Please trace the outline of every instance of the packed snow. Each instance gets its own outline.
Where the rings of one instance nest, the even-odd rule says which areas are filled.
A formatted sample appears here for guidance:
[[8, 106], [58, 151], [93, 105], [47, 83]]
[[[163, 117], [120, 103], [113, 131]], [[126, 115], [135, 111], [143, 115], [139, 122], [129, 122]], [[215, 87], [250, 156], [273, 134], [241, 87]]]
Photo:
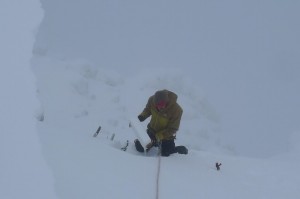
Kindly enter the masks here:
[[[95, 198], [143, 198], [147, 199], [158, 198], [193, 198], [294, 199], [300, 198], [300, 176], [297, 171], [300, 160], [300, 124], [298, 114], [300, 110], [300, 96], [297, 89], [300, 82], [299, 55], [299, 3], [294, 1], [276, 2], [271, 1], [261, 2], [214, 1], [206, 2], [154, 1], [148, 2], [126, 1], [113, 1], [54, 0], [42, 2], [44, 17], [38, 30], [31, 63], [36, 81], [29, 70], [4, 69], [2, 88], [10, 94], [4, 94], [1, 109], [5, 110], [1, 120], [7, 133], [1, 133], [1, 161], [5, 165], [1, 169], [1, 198], [53, 198], [72, 199]], [[188, 155], [175, 154], [159, 159], [157, 147], [142, 155], [135, 150], [133, 142], [136, 136], [129, 124], [143, 109], [149, 97], [161, 89], [168, 89], [178, 94], [178, 103], [183, 107], [183, 115], [176, 141], [176, 145], [184, 145], [190, 150]], [[30, 53], [33, 43], [33, 32], [30, 39], [23, 47], [28, 49], [19, 53], [18, 65], [29, 65]], [[25, 31], [30, 32], [39, 22], [42, 16], [33, 14], [36, 23]], [[5, 44], [19, 44], [15, 39], [20, 37], [8, 35], [11, 39]], [[8, 55], [14, 58], [18, 51], [16, 46]], [[157, 194], [157, 175], [159, 160], [161, 160]], [[102, 129], [97, 137], [92, 137], [100, 125]], [[222, 164], [219, 171], [215, 166], [217, 162]], [[145, 131], [148, 120], [141, 124]], [[4, 65], [14, 65], [4, 60]], [[35, 8], [39, 4], [27, 5]], [[36, 122], [38, 132], [33, 128]], [[15, 120], [16, 115], [23, 120]], [[128, 141], [128, 147], [122, 151]], [[10, 72], [15, 77], [7, 76]], [[34, 101], [37, 95], [39, 102]], [[23, 24], [21, 20], [16, 24]]]
[[[158, 165], [157, 149], [153, 149], [146, 155], [138, 153], [134, 147], [135, 134], [129, 126], [130, 119], [142, 111], [149, 96], [153, 94], [158, 88], [167, 88], [178, 92], [179, 100], [185, 111], [175, 144], [186, 145], [189, 149], [189, 155], [174, 154], [169, 157], [163, 157], [161, 161], [161, 171], [159, 183], [159, 198], [242, 198], [246, 199], [259, 198], [298, 198], [300, 194], [298, 187], [300, 177], [297, 173], [299, 159], [299, 135], [295, 132], [289, 153], [280, 154], [267, 158], [251, 158], [236, 156], [233, 148], [222, 144], [218, 138], [219, 126], [215, 111], [205, 98], [201, 98], [196, 88], [184, 79], [184, 73], [178, 72], [174, 74], [157, 74], [154, 79], [150, 71], [135, 74], [132, 78], [121, 76], [116, 72], [82, 61], [59, 61], [50, 59], [46, 57], [36, 57], [33, 64], [35, 73], [38, 77], [39, 93], [40, 100], [44, 105], [38, 114], [40, 135], [45, 154], [56, 177], [56, 188], [58, 195], [62, 198], [96, 198], [156, 198], [156, 176]], [[102, 128], [97, 138], [93, 136], [100, 124]], [[219, 172], [215, 166], [215, 162], [223, 163]], [[129, 145], [126, 151], [121, 150], [129, 140]], [[143, 122], [144, 128], [147, 122]]]
[[39, 104], [36, 95], [36, 84], [30, 62], [32, 55], [32, 51], [38, 26], [42, 19], [43, 13], [39, 0], [18, 1], [12, 0], [0, 0], [0, 25], [1, 29], [0, 38], [0, 88], [1, 92], [0, 103], [0, 181], [0, 199], [18, 199], [22, 198], [39, 199], [56, 199], [56, 194], [54, 188], [54, 178], [51, 170], [47, 164], [45, 158], [41, 149], [41, 145], [36, 126], [37, 122], [34, 113]]
[[[186, 91], [183, 97], [181, 92], [178, 100], [184, 100], [192, 106], [184, 106], [185, 117], [196, 118], [205, 114], [212, 120], [221, 123], [222, 132], [219, 138], [234, 147], [239, 155], [254, 157], [267, 157], [288, 150], [289, 138], [292, 133], [300, 129], [300, 124], [298, 114], [300, 110], [300, 97], [298, 93], [300, 60], [299, 59], [299, 3], [291, 0], [280, 2], [266, 1], [262, 2], [258, 0], [243, 2], [231, 0], [227, 1], [196, 1], [184, 2], [167, 0], [163, 2], [156, 0], [150, 2], [122, 1], [93, 1], [88, 3], [84, 0], [42, 1], [45, 11], [45, 16], [38, 33], [34, 53], [61, 60], [85, 60], [100, 70], [103, 76], [115, 77], [119, 75], [141, 88], [155, 84], [155, 89], [163, 86], [170, 87], [176, 92]], [[135, 107], [139, 111], [144, 101], [134, 100]], [[146, 98], [153, 90], [137, 96]], [[133, 92], [135, 96], [136, 90], [126, 88], [124, 92]], [[118, 74], [108, 74], [107, 69]], [[198, 121], [201, 126], [206, 122]], [[153, 76], [145, 79], [145, 75]], [[207, 135], [215, 134], [208, 131]], [[187, 120], [183, 125], [188, 125]]]

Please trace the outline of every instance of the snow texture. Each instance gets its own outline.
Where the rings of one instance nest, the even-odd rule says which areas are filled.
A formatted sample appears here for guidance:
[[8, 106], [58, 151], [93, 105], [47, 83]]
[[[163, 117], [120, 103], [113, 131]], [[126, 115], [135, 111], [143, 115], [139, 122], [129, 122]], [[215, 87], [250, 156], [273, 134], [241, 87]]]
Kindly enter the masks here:
[[135, 134], [135, 135], [137, 138], [141, 143], [141, 144], [144, 148], [145, 149], [147, 144], [150, 143], [150, 139], [146, 132], [146, 131], [145, 127], [144, 129], [140, 122], [137, 118], [138, 117], [130, 119], [129, 126], [133, 131]]
[[[185, 95], [188, 89], [195, 89], [191, 85], [185, 86], [186, 82], [181, 82], [182, 90], [170, 87], [163, 83], [157, 87], [155, 82], [162, 77], [167, 78], [166, 74], [160, 74], [154, 79], [150, 76], [139, 74], [131, 78], [125, 78], [106, 68], [99, 67], [83, 61], [59, 61], [50, 59], [46, 57], [35, 57], [33, 65], [38, 78], [39, 92], [39, 97], [43, 104], [44, 121], [39, 123], [40, 137], [45, 156], [56, 177], [56, 190], [60, 198], [75, 199], [100, 197], [101, 198], [120, 198], [124, 197], [154, 199], [157, 168], [157, 148], [153, 148], [148, 154], [138, 153], [135, 149], [133, 141], [137, 137], [128, 124], [133, 115], [137, 116], [143, 109], [150, 95], [161, 87], [175, 90], [184, 109], [188, 109], [193, 115], [194, 98]], [[188, 155], [173, 154], [169, 157], [162, 157], [159, 185], [159, 198], [242, 198], [246, 199], [261, 198], [279, 199], [284, 198], [297, 199], [300, 195], [299, 187], [300, 177], [297, 172], [300, 161], [298, 132], [294, 134], [289, 146], [289, 151], [280, 153], [267, 158], [252, 158], [234, 155], [234, 151], [218, 142], [213, 122], [204, 115], [203, 110], [194, 118], [189, 117], [189, 113], [183, 116], [182, 123], [176, 141], [176, 145], [186, 145], [190, 151]], [[99, 134], [95, 139], [93, 135], [99, 125], [103, 126]], [[215, 162], [223, 163], [219, 172], [215, 166]], [[126, 151], [121, 150], [126, 144], [129, 139], [129, 145]], [[176, 83], [176, 78], [172, 75], [168, 80]], [[140, 124], [145, 130], [148, 120]], [[143, 82], [149, 82], [146, 86]], [[142, 77], [143, 81], [138, 80]]]
[[[170, 89], [178, 95], [178, 103], [184, 108], [180, 128], [177, 134], [176, 145], [185, 145], [189, 150], [189, 155], [173, 154], [169, 157], [162, 157], [159, 184], [159, 198], [213, 199], [217, 198], [270, 199], [300, 199], [298, 166], [300, 162], [300, 128], [299, 124], [300, 96], [298, 89], [300, 83], [299, 32], [300, 3], [292, 0], [280, 1], [184, 1], [120, 1], [109, 1], [59, 0], [41, 1], [44, 12], [44, 18], [38, 1], [32, 0], [27, 1], [3, 0], [1, 4], [1, 74], [1, 79], [0, 195], [0, 199], [39, 198], [83, 199], [88, 198], [136, 198], [151, 199], [156, 197], [156, 177], [158, 165], [157, 148], [153, 148], [147, 155], [135, 151], [133, 140], [137, 138], [128, 123], [143, 110], [149, 97], [160, 89]], [[101, 124], [102, 129], [97, 137], [92, 136]], [[220, 171], [215, 168], [216, 162], [222, 163]], [[145, 130], [148, 119], [139, 125]], [[126, 151], [121, 150], [129, 141]], [[30, 63], [34, 72], [35, 78], [30, 70]]]
[[0, 5], [0, 25], [1, 29], [0, 40], [0, 88], [1, 92], [0, 113], [0, 199], [18, 199], [22, 198], [39, 199], [56, 199], [56, 194], [54, 188], [54, 177], [49, 167], [46, 163], [42, 150], [36, 127], [37, 122], [35, 117], [34, 112], [39, 105], [36, 95], [36, 88], [34, 76], [30, 66], [30, 60], [32, 57], [32, 51], [38, 26], [42, 19], [43, 15], [40, 2], [36, 0], [19, 1], [13, 0], [1, 0]]

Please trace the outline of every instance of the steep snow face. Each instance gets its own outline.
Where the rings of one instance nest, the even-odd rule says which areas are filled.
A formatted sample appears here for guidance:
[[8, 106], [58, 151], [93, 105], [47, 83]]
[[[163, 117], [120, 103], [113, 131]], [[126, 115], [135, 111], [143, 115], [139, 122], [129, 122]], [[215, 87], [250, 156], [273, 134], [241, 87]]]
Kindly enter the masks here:
[[[179, 95], [179, 101], [188, 111], [182, 119], [182, 124], [176, 140], [176, 145], [186, 145], [189, 149], [189, 155], [174, 154], [169, 157], [162, 157], [160, 166], [159, 191], [158, 198], [191, 199], [206, 198], [210, 199], [219, 198], [241, 198], [245, 199], [262, 198], [282, 199], [280, 198], [298, 199], [300, 195], [299, 187], [300, 177], [297, 173], [299, 161], [299, 136], [295, 135], [293, 141], [294, 146], [289, 153], [269, 159], [258, 159], [226, 155], [218, 140], [218, 133], [214, 133], [214, 129], [218, 127], [218, 120], [213, 111], [207, 103], [193, 92], [195, 88], [186, 81], [178, 71], [175, 76], [162, 74], [155, 80], [147, 75], [141, 75], [137, 73], [130, 78], [126, 78], [106, 68], [97, 67], [85, 61], [58, 61], [43, 57], [34, 59], [35, 73], [38, 77], [39, 97], [43, 105], [42, 113], [44, 120], [38, 125], [44, 153], [55, 174], [57, 192], [61, 199], [104, 198], [131, 198], [136, 199], [140, 198], [151, 199], [156, 198], [156, 177], [158, 167], [157, 148], [153, 148], [147, 155], [139, 153], [135, 150], [133, 142], [135, 135], [128, 125], [129, 119], [141, 111], [147, 100], [147, 96], [163, 85], [176, 90]], [[221, 171], [216, 171], [215, 162], [222, 162]], [[102, 128], [96, 139], [93, 135], [100, 124]], [[129, 143], [126, 152], [120, 149], [126, 145], [127, 139]], [[203, 104], [203, 108], [200, 113], [196, 104]], [[147, 122], [142, 123], [145, 132]], [[151, 70], [143, 73], [151, 75]], [[179, 82], [175, 88], [171, 86]]]
[[[81, 59], [87, 60], [100, 71], [110, 69], [126, 79], [136, 80], [131, 77], [139, 75], [140, 82], [133, 82], [137, 89], [142, 89], [144, 85], [155, 84], [155, 88], [172, 87], [175, 91], [180, 93], [179, 99], [183, 101], [185, 118], [197, 118], [196, 114], [203, 114], [219, 122], [219, 139], [235, 148], [237, 154], [258, 157], [265, 157], [280, 153], [288, 150], [289, 136], [292, 132], [299, 130], [298, 114], [300, 110], [300, 97], [297, 87], [300, 83], [299, 33], [299, 3], [291, 0], [282, 2], [264, 1], [239, 2], [235, 1], [218, 2], [212, 1], [207, 2], [195, 1], [185, 2], [163, 1], [140, 2], [132, 1], [91, 1], [75, 0], [65, 1], [54, 0], [42, 2], [46, 12], [38, 35], [35, 50], [36, 54], [68, 60]], [[185, 86], [180, 84], [188, 80], [195, 91], [191, 92]], [[179, 70], [181, 75], [175, 77], [168, 72]], [[137, 94], [146, 98], [153, 90]], [[152, 81], [145, 80], [145, 74], [152, 74]], [[140, 101], [135, 100], [135, 107], [144, 103], [144, 99]], [[199, 119], [198, 123], [201, 127], [206, 122]], [[206, 137], [210, 135], [212, 131], [207, 131]], [[197, 134], [199, 130], [190, 130]], [[186, 126], [191, 125], [185, 121]], [[186, 100], [191, 98], [193, 102]]]
[[36, 89], [35, 80], [30, 65], [30, 60], [32, 56], [32, 50], [35, 39], [34, 37], [43, 14], [39, 0], [18, 1], [12, 0], [3, 0], [0, 4], [0, 11], [1, 15], [0, 20], [1, 31], [0, 40], [0, 52], [1, 56], [0, 63], [0, 88], [1, 92], [0, 115], [1, 130], [0, 137], [0, 190], [0, 198], [11, 199], [26, 198], [39, 199], [43, 198], [48, 199], [56, 198], [52, 174], [45, 162], [42, 152], [36, 128], [37, 121], [34, 115], [35, 110], [39, 105], [36, 95]]
[[[187, 2], [161, 1], [138, 2], [128, 1], [84, 1], [80, 0], [64, 1], [43, 1], [46, 14], [38, 35], [33, 63], [38, 85], [38, 95], [42, 105], [38, 118], [42, 121], [38, 125], [44, 153], [55, 175], [57, 193], [62, 198], [155, 198], [156, 176], [158, 166], [157, 149], [155, 148], [146, 156], [139, 154], [134, 148], [133, 141], [135, 137], [128, 125], [129, 119], [136, 116], [143, 110], [148, 98], [158, 89], [166, 88], [178, 93], [178, 100], [184, 111], [180, 129], [177, 135], [176, 144], [188, 146], [189, 155], [174, 154], [167, 158], [161, 158], [161, 173], [159, 181], [159, 198], [266, 198], [279, 199], [283, 198], [298, 199], [300, 195], [298, 186], [300, 178], [297, 172], [299, 161], [299, 123], [296, 116], [299, 111], [299, 94], [296, 89], [298, 78], [299, 48], [294, 41], [299, 41], [297, 24], [299, 3], [288, 1], [281, 3], [253, 1], [247, 3], [234, 1], [218, 2], [191, 1]], [[257, 159], [227, 155], [233, 153], [246, 156], [263, 157], [273, 155], [273, 158]], [[100, 125], [102, 129], [97, 138], [91, 137]], [[216, 171], [215, 162], [222, 162], [221, 171]], [[120, 150], [129, 140], [129, 145], [126, 152]], [[148, 120], [141, 124], [146, 128]]]
[[[44, 120], [56, 126], [57, 125], [69, 128], [75, 123], [81, 122], [81, 128], [86, 133], [95, 131], [99, 125], [102, 125], [103, 129], [116, 135], [120, 140], [134, 139], [132, 132], [128, 127], [129, 122], [132, 117], [136, 118], [144, 109], [149, 97], [158, 89], [165, 88], [172, 90], [178, 94], [178, 103], [184, 108], [184, 112], [180, 128], [177, 134], [177, 141], [195, 149], [216, 150], [223, 147], [219, 139], [220, 130], [219, 118], [218, 114], [209, 103], [207, 99], [201, 95], [198, 88], [194, 86], [190, 80], [186, 78], [183, 71], [179, 69], [172, 72], [163, 72], [156, 77], [151, 70], [138, 72], [138, 70], [132, 77], [123, 76], [113, 70], [97, 66], [85, 61], [60, 61], [47, 58], [36, 58], [33, 61], [35, 73], [38, 77], [39, 97], [43, 105], [43, 115]], [[142, 124], [146, 126], [149, 121], [149, 119]]]
[[[58, 195], [62, 198], [69, 199], [93, 198], [97, 197], [106, 198], [140, 198], [151, 199], [156, 197], [156, 177], [158, 166], [157, 149], [153, 148], [147, 155], [141, 154], [135, 150], [133, 142], [135, 135], [128, 125], [130, 119], [142, 110], [149, 94], [162, 85], [169, 85], [171, 90], [177, 88], [180, 103], [189, 110], [182, 120], [182, 124], [176, 140], [176, 145], [186, 145], [189, 149], [189, 155], [174, 154], [169, 157], [161, 159], [159, 186], [159, 198], [226, 198], [243, 198], [247, 199], [260, 198], [280, 199], [286, 197], [293, 199], [298, 199], [300, 192], [298, 188], [300, 177], [297, 173], [299, 158], [299, 151], [297, 146], [291, 148], [289, 153], [269, 159], [258, 159], [224, 155], [224, 149], [217, 141], [218, 133], [214, 133], [214, 129], [218, 127], [215, 115], [205, 101], [191, 91], [192, 87], [179, 73], [171, 78], [155, 81], [144, 74], [143, 79], [138, 73], [130, 79], [125, 78], [112, 71], [100, 67], [96, 67], [85, 61], [59, 61], [46, 58], [35, 58], [34, 63], [35, 73], [38, 77], [39, 97], [43, 105], [42, 113], [44, 120], [39, 125], [39, 131], [45, 155], [55, 174]], [[198, 110], [193, 109], [197, 103], [202, 104], [205, 108], [197, 115]], [[100, 124], [102, 128], [96, 139], [92, 136]], [[221, 171], [216, 171], [215, 162], [222, 162]], [[299, 136], [294, 135], [293, 145], [297, 145]], [[181, 87], [171, 88], [179, 79]], [[127, 139], [129, 143], [126, 152], [120, 149], [126, 145]], [[145, 131], [147, 121], [142, 123]], [[198, 120], [202, 121], [200, 126]]]

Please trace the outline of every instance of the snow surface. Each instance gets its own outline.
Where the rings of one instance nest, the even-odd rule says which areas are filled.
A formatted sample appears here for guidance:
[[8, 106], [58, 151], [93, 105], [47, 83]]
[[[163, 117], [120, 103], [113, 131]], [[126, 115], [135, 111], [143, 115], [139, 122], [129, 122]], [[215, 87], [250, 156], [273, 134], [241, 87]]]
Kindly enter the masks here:
[[[148, 97], [158, 88], [165, 87], [175, 90], [179, 95], [179, 101], [186, 109], [176, 143], [186, 145], [189, 149], [189, 155], [175, 154], [169, 157], [163, 157], [161, 163], [161, 171], [159, 183], [159, 198], [240, 198], [247, 199], [260, 198], [280, 199], [282, 198], [297, 199], [300, 195], [299, 185], [300, 177], [297, 171], [300, 162], [299, 133], [293, 134], [293, 142], [290, 146], [289, 152], [266, 158], [250, 158], [232, 155], [234, 151], [218, 142], [217, 124], [214, 120], [210, 120], [205, 111], [212, 112], [206, 100], [202, 100], [184, 78], [182, 73], [177, 72], [175, 76], [161, 73], [153, 80], [151, 71], [147, 71], [149, 76], [138, 73], [130, 78], [124, 77], [113, 71], [82, 61], [59, 61], [46, 57], [36, 57], [33, 62], [35, 73], [38, 77], [39, 97], [43, 105], [38, 117], [42, 120], [39, 124], [40, 136], [45, 155], [55, 175], [57, 194], [62, 198], [70, 199], [93, 198], [142, 198], [151, 199], [156, 197], [156, 176], [158, 165], [157, 150], [153, 149], [147, 156], [136, 152], [133, 143], [136, 134], [129, 127], [129, 122], [132, 116], [137, 114], [143, 109]], [[94, 139], [93, 135], [100, 124], [102, 128], [99, 135]], [[221, 170], [217, 171], [215, 167], [216, 162], [222, 162]], [[127, 139], [130, 143], [126, 152], [120, 149], [126, 145]], [[195, 105], [202, 103], [205, 108], [201, 109]], [[177, 79], [181, 79], [179, 85]], [[143, 122], [144, 128], [147, 122]]]
[[[41, 14], [26, 15], [35, 12], [25, 10], [39, 7], [37, 3], [25, 3], [16, 5], [14, 1], [4, 1], [11, 9], [1, 6], [8, 19], [18, 19], [7, 24], [2, 17], [1, 26], [14, 28], [17, 23], [21, 27], [1, 34], [1, 53], [6, 55], [0, 65], [7, 65], [1, 73], [1, 108], [4, 112], [1, 117], [1, 159], [0, 198], [53, 198], [72, 199], [95, 198], [155, 198], [156, 177], [158, 165], [157, 150], [153, 149], [147, 156], [136, 152], [132, 143], [136, 136], [129, 127], [129, 120], [141, 113], [149, 96], [159, 89], [167, 88], [177, 93], [184, 111], [181, 125], [176, 141], [176, 145], [186, 145], [190, 151], [188, 155], [175, 154], [169, 157], [162, 157], [159, 184], [159, 198], [191, 198], [296, 199], [300, 197], [300, 176], [297, 171], [300, 160], [299, 110], [300, 106], [299, 83], [299, 3], [287, 0], [283, 2], [261, 1], [242, 2], [236, 1], [191, 1], [187, 2], [175, 1], [112, 1], [54, 0], [41, 2], [46, 14], [38, 32], [31, 63], [36, 76], [37, 94], [41, 106], [35, 113], [38, 131], [36, 137], [32, 114], [38, 104], [35, 98], [33, 78], [29, 70], [16, 68], [17, 64], [28, 66], [34, 39], [32, 31], [40, 21]], [[100, 124], [102, 128], [101, 132], [95, 139], [93, 135]], [[215, 162], [222, 162], [221, 171], [216, 171]], [[129, 145], [126, 151], [121, 151], [128, 139]], [[51, 170], [47, 169], [43, 157]], [[146, 127], [148, 120], [141, 124]]]
[[0, 130], [0, 199], [18, 199], [22, 198], [31, 199], [55, 199], [54, 179], [50, 170], [43, 156], [36, 126], [37, 121], [34, 115], [39, 103], [36, 97], [36, 88], [35, 79], [30, 66], [30, 60], [32, 56], [32, 51], [35, 39], [34, 37], [38, 26], [43, 16], [40, 2], [36, 0], [19, 1], [11, 0], [0, 0], [0, 25], [1, 29], [0, 38], [0, 52], [1, 56], [0, 61]]
[[[134, 87], [125, 88], [126, 92], [145, 99], [155, 88], [169, 87], [180, 94], [179, 100], [184, 104], [184, 115], [187, 119], [183, 125], [189, 126], [190, 119], [196, 120], [200, 117], [206, 117], [218, 123], [220, 128], [218, 138], [233, 147], [238, 155], [253, 157], [268, 157], [288, 150], [289, 138], [293, 132], [298, 132], [300, 128], [299, 116], [300, 104], [299, 86], [300, 82], [300, 52], [299, 47], [300, 39], [299, 14], [300, 2], [292, 0], [280, 1], [267, 0], [241, 1], [232, 0], [226, 1], [209, 1], [193, 0], [186, 2], [176, 0], [126, 1], [119, 0], [107, 1], [63, 0], [42, 1], [46, 13], [38, 34], [35, 49], [35, 53], [60, 60], [86, 60], [95, 67], [101, 67], [100, 72], [108, 76], [106, 69], [115, 72], [124, 79], [131, 81]], [[139, 94], [134, 88], [154, 87], [153, 83], [157, 85], [148, 92]], [[134, 109], [138, 112], [145, 101], [136, 99]], [[207, 129], [205, 137], [215, 134]], [[207, 124], [203, 121], [198, 119], [198, 125]], [[145, 77], [148, 73], [152, 78]], [[197, 133], [195, 129], [192, 133]]]
[[[45, 10], [45, 16], [38, 33], [34, 51], [35, 57], [32, 62], [37, 79], [39, 98], [42, 104], [41, 109], [37, 116], [41, 121], [38, 126], [44, 153], [55, 176], [57, 194], [63, 199], [102, 198], [155, 198], [155, 185], [158, 160], [154, 149], [147, 157], [137, 153], [133, 146], [134, 134], [128, 126], [129, 120], [141, 112], [149, 96], [159, 89], [166, 88], [178, 93], [178, 100], [184, 111], [181, 125], [175, 144], [188, 146], [190, 152], [187, 156], [177, 154], [162, 159], [159, 186], [159, 198], [207, 198], [280, 199], [285, 198], [296, 199], [300, 197], [299, 185], [300, 179], [297, 169], [299, 162], [300, 124], [299, 120], [300, 102], [299, 86], [300, 82], [299, 74], [299, 2], [291, 1], [184, 1], [113, 1], [53, 0], [42, 2]], [[103, 127], [97, 138], [92, 137], [99, 125]], [[215, 162], [222, 162], [221, 171], [216, 171]], [[130, 143], [126, 152], [121, 150], [128, 139]], [[141, 124], [146, 126], [147, 121]]]

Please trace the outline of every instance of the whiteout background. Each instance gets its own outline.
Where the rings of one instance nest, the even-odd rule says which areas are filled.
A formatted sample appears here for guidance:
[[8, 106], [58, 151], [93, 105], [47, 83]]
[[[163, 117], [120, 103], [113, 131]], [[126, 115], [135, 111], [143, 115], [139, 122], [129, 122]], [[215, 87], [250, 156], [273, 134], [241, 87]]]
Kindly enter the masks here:
[[0, 88], [1, 92], [0, 97], [0, 177], [0, 198], [11, 199], [27, 198], [38, 199], [42, 198], [49, 199], [57, 198], [54, 189], [54, 180], [51, 172], [42, 154], [40, 142], [36, 128], [36, 119], [33, 112], [39, 107], [39, 103], [36, 97], [36, 87], [35, 80], [30, 65], [30, 60], [32, 56], [32, 51], [38, 26], [42, 19], [43, 15], [40, 2], [35, 0], [22, 1], [8, 0], [3, 0], [0, 4], [0, 25], [1, 29], [0, 36]]

